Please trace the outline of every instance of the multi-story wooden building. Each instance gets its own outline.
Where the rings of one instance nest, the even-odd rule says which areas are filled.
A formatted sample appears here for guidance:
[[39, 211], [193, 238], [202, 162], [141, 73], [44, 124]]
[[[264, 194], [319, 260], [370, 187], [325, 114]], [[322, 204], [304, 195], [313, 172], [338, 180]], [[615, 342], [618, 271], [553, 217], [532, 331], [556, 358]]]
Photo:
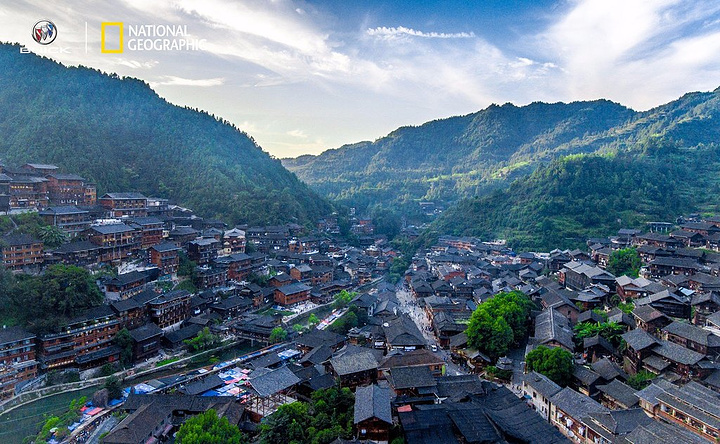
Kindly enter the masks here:
[[301, 283], [293, 283], [274, 289], [274, 298], [275, 302], [281, 305], [290, 305], [309, 300], [311, 287]]
[[80, 176], [73, 174], [52, 173], [45, 176], [47, 180], [47, 186], [49, 194], [49, 198], [52, 203], [58, 205], [95, 205], [96, 201], [96, 186]]
[[205, 265], [209, 264], [218, 257], [218, 251], [221, 246], [221, 242], [213, 238], [202, 238], [200, 239], [193, 240], [188, 243], [188, 258], [198, 264], [196, 265]]
[[74, 206], [53, 206], [40, 211], [39, 214], [44, 220], [48, 224], [59, 228], [65, 232], [69, 237], [74, 238], [89, 228], [91, 223], [91, 219], [88, 211], [80, 209]]
[[7, 399], [15, 394], [16, 387], [24, 381], [28, 381], [36, 377], [38, 364], [35, 358], [35, 335], [26, 331], [19, 327], [3, 327], [0, 331], [0, 400]]
[[140, 247], [139, 237], [137, 231], [128, 225], [122, 224], [105, 225], [93, 226], [87, 231], [87, 235], [90, 242], [101, 247], [100, 262], [110, 262], [123, 260], [134, 254]]
[[6, 268], [14, 270], [19, 270], [28, 267], [38, 267], [44, 262], [43, 247], [43, 242], [32, 237], [32, 236], [24, 234], [17, 235], [12, 234], [0, 238], [0, 250], [2, 254], [3, 263]]
[[131, 219], [128, 223], [128, 225], [134, 228], [139, 233], [141, 248], [146, 249], [163, 241], [163, 222], [155, 217], [137, 217]]
[[108, 193], [102, 196], [97, 202], [106, 209], [111, 217], [121, 217], [125, 216], [132, 217], [146, 217], [148, 208], [148, 198], [141, 194], [136, 192], [125, 192], [121, 193]]
[[164, 275], [177, 273], [179, 265], [179, 253], [182, 249], [173, 243], [168, 242], [164, 242], [152, 246], [149, 251], [150, 253], [150, 262], [156, 265], [162, 274]]
[[17, 175], [13, 175], [12, 179], [9, 183], [9, 206], [12, 208], [43, 208], [49, 206], [49, 195], [47, 187], [47, 180], [41, 177]]
[[189, 317], [190, 310], [191, 294], [184, 290], [175, 290], [160, 296], [148, 303], [149, 311], [151, 320], [162, 329], [170, 329], [176, 326]]
[[245, 231], [241, 230], [237, 228], [233, 228], [233, 229], [225, 231], [223, 237], [223, 247], [226, 254], [245, 253], [246, 243], [246, 236]]
[[682, 387], [669, 386], [656, 396], [659, 406], [657, 416], [662, 419], [692, 432], [711, 442], [717, 442], [720, 438], [720, 410], [717, 393], [695, 382], [690, 382]]
[[120, 349], [111, 342], [119, 329], [119, 321], [111, 306], [102, 305], [88, 310], [80, 316], [72, 320], [62, 328], [60, 332], [41, 335], [39, 339], [39, 358], [42, 368], [47, 370], [71, 367], [82, 369], [92, 368], [119, 359]]
[[230, 255], [221, 257], [215, 260], [215, 265], [226, 270], [228, 280], [244, 281], [252, 272], [252, 258], [248, 255], [244, 253], [235, 253]]

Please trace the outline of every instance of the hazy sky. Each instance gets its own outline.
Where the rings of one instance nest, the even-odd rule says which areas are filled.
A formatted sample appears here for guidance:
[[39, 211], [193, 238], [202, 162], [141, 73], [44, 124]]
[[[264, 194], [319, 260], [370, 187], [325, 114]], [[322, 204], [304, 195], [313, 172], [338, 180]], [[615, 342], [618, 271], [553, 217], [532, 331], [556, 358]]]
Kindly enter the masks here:
[[[720, 1], [621, 0], [531, 1], [424, 1], [405, 0], [315, 1], [143, 0], [50, 2], [49, 0], [0, 2], [0, 41], [20, 42], [32, 51], [63, 50], [50, 56], [66, 64], [80, 64], [146, 80], [159, 94], [174, 103], [200, 108], [233, 122], [253, 136], [265, 150], [278, 157], [315, 153], [344, 144], [379, 138], [399, 126], [420, 124], [429, 120], [477, 111], [492, 103], [512, 102], [519, 105], [537, 101], [566, 101], [607, 98], [642, 111], [671, 100], [689, 91], [712, 90], [720, 85]], [[126, 45], [129, 25], [186, 25], [189, 39], [206, 39], [203, 51], [126, 51], [122, 54], [100, 53], [101, 22], [124, 22]], [[41, 46], [31, 39], [32, 26], [41, 18], [55, 22], [59, 36], [51, 45]]]

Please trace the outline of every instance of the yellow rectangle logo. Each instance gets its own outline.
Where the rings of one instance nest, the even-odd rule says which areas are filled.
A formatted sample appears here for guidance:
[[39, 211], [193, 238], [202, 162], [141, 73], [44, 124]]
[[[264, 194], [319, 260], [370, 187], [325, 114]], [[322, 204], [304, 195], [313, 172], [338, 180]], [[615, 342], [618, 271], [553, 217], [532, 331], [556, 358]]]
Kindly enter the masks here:
[[[123, 34], [124, 22], [102, 22], [101, 25], [101, 53], [109, 53], [116, 54], [123, 53], [124, 47]], [[117, 49], [109, 49], [106, 45], [106, 27], [114, 27], [118, 28], [119, 36]]]

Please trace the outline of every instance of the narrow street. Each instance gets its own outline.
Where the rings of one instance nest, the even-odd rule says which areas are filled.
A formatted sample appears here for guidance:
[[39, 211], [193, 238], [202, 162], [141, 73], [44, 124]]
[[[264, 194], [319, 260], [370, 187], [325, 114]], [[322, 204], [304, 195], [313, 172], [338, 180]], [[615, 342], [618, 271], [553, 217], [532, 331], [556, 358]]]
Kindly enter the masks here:
[[432, 330], [432, 326], [425, 312], [418, 304], [411, 292], [400, 283], [396, 286], [396, 294], [400, 304], [400, 309], [403, 313], [407, 313], [422, 333], [429, 346], [435, 345], [437, 348], [436, 354], [443, 358], [446, 363], [447, 374], [453, 376], [467, 373], [458, 366], [452, 362], [450, 352], [440, 347]]

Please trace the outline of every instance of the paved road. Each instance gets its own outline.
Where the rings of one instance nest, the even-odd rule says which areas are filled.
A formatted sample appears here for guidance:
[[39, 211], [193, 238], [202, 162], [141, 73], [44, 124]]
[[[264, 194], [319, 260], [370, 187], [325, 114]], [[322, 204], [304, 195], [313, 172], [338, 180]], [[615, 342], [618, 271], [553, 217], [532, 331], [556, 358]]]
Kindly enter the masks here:
[[103, 433], [108, 432], [119, 422], [116, 417], [111, 415], [106, 419], [96, 428], [85, 442], [85, 443], [90, 444], [99, 444], [100, 440], [100, 437]]
[[414, 297], [408, 289], [399, 284], [396, 290], [396, 294], [400, 303], [400, 308], [403, 313], [407, 313], [417, 326], [422, 333], [429, 345], [436, 344], [438, 352], [434, 352], [446, 361], [446, 374], [453, 375], [467, 374], [468, 373], [452, 362], [449, 351], [442, 349], [439, 345], [432, 329], [431, 323], [428, 318], [424, 310], [418, 306]]

